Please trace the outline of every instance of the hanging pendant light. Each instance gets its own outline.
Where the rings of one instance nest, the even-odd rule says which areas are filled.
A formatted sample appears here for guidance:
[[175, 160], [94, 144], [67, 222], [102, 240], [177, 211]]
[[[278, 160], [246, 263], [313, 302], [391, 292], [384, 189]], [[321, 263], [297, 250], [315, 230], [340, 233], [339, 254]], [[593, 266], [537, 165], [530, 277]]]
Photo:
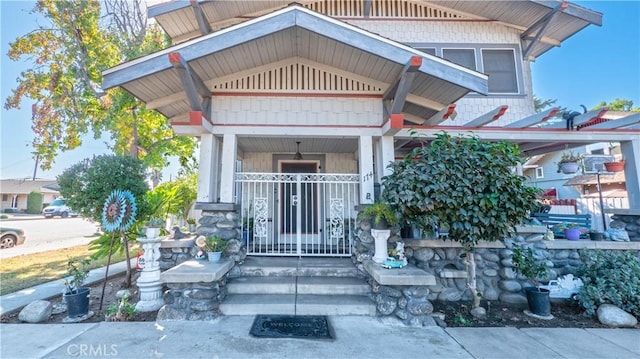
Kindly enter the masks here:
[[296, 141], [297, 147], [297, 151], [294, 156], [293, 159], [296, 160], [302, 160], [303, 158], [303, 157], [300, 152], [300, 141]]

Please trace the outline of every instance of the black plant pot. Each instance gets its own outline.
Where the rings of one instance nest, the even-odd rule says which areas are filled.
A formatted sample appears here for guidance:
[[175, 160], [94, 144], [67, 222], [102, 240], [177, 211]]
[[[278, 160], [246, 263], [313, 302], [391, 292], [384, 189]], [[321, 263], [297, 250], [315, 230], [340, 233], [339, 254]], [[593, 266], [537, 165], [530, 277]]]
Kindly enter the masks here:
[[89, 296], [90, 288], [80, 288], [70, 293], [66, 293], [63, 295], [67, 305], [68, 317], [71, 318], [80, 317], [88, 314], [89, 310]]
[[604, 234], [601, 232], [590, 232], [589, 235], [590, 235], [590, 239], [595, 241], [599, 241], [603, 240]]
[[387, 221], [386, 218], [382, 217], [377, 221], [376, 222], [375, 215], [372, 219], [372, 229], [381, 230], [385, 230], [389, 229], [389, 226]]
[[550, 292], [548, 289], [531, 287], [524, 288], [527, 299], [530, 312], [537, 315], [542, 316], [548, 316], [551, 314], [550, 295], [549, 297]]

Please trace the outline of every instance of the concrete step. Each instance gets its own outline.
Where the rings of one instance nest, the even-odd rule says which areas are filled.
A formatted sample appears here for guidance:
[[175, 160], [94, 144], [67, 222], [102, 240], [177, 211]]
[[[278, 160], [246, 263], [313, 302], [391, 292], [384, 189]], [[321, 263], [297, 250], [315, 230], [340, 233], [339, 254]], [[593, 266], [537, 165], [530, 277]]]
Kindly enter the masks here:
[[244, 263], [240, 265], [241, 275], [246, 277], [251, 276], [275, 276], [279, 277], [288, 276], [320, 276], [343, 277], [354, 277], [358, 276], [358, 271], [352, 262], [349, 258], [318, 258], [272, 257], [247, 257]]
[[262, 295], [242, 294], [229, 294], [220, 305], [219, 309], [225, 315], [246, 315], [269, 314], [298, 315], [357, 315], [376, 316], [376, 310], [375, 305], [369, 297], [357, 295], [333, 295], [329, 296], [317, 295], [306, 295], [266, 294]]
[[351, 277], [298, 277], [289, 276], [285, 277], [243, 277], [231, 279], [227, 284], [227, 293], [232, 294], [296, 294], [339, 295], [366, 295], [371, 292], [370, 287], [364, 280]]
[[304, 294], [329, 295], [368, 295], [371, 291], [369, 284], [362, 279], [351, 277], [298, 277], [297, 282], [297, 294]]

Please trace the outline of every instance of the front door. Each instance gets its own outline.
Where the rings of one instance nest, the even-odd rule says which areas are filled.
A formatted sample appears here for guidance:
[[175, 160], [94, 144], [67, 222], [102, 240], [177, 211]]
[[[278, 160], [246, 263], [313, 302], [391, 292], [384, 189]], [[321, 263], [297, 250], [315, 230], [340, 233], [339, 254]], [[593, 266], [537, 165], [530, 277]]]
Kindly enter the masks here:
[[[290, 246], [291, 251], [300, 253], [300, 247], [315, 244], [319, 238], [318, 233], [319, 228], [318, 215], [318, 190], [317, 183], [304, 181], [299, 176], [292, 176], [290, 180], [280, 184], [280, 217], [281, 221], [279, 226], [280, 236], [284, 243]], [[307, 162], [297, 161], [295, 162], [281, 162], [280, 169], [283, 174], [294, 174], [317, 173], [318, 166], [317, 162]]]

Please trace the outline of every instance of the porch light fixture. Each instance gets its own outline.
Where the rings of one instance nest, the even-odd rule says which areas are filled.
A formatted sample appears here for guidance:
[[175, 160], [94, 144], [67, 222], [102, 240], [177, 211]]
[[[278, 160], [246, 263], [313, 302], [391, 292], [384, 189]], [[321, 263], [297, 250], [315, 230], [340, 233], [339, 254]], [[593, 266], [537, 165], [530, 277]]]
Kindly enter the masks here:
[[302, 160], [303, 158], [303, 157], [300, 152], [300, 141], [296, 141], [297, 147], [297, 151], [294, 156], [293, 159], [296, 160]]

